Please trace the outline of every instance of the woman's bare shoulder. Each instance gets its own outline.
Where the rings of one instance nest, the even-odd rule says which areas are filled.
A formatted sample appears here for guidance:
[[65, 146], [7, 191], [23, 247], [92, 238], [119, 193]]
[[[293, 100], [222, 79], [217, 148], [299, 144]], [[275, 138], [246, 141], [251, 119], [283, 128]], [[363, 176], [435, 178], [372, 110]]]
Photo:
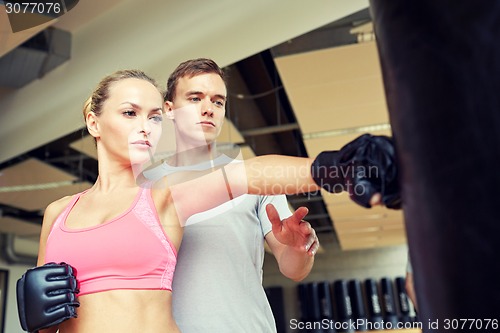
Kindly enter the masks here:
[[50, 228], [50, 227], [56, 219], [63, 211], [71, 201], [73, 197], [73, 195], [69, 195], [71, 196], [66, 196], [59, 199], [49, 204], [46, 208], [44, 214], [43, 225], [46, 227]]
[[69, 203], [73, 197], [73, 195], [69, 195], [71, 196], [66, 196], [59, 199], [53, 202], [48, 205], [45, 211], [45, 214], [49, 213], [50, 214], [56, 213], [60, 213]]

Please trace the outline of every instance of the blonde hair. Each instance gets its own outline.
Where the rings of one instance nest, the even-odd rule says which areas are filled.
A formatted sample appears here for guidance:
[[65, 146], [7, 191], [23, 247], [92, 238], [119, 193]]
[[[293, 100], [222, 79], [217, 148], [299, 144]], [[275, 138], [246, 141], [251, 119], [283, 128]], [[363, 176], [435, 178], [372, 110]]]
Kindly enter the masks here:
[[144, 80], [154, 85], [162, 95], [162, 92], [159, 87], [156, 81], [142, 71], [138, 70], [119, 70], [103, 78], [99, 83], [95, 89], [92, 94], [85, 102], [83, 108], [83, 115], [85, 120], [89, 112], [92, 112], [98, 116], [102, 113], [102, 107], [104, 103], [109, 97], [109, 90], [112, 84], [120, 81], [125, 79], [134, 78]]

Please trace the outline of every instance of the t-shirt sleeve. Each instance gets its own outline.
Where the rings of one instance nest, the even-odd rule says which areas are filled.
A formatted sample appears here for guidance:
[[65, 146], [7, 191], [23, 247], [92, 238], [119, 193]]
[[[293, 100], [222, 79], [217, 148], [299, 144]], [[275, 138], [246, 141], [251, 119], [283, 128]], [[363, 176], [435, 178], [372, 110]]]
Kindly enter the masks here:
[[258, 209], [258, 215], [260, 222], [262, 230], [263, 236], [267, 235], [272, 229], [271, 223], [267, 215], [266, 208], [267, 204], [273, 204], [277, 210], [281, 219], [287, 218], [292, 215], [289, 205], [287, 201], [286, 195], [277, 195], [273, 196], [261, 196], [261, 197]]

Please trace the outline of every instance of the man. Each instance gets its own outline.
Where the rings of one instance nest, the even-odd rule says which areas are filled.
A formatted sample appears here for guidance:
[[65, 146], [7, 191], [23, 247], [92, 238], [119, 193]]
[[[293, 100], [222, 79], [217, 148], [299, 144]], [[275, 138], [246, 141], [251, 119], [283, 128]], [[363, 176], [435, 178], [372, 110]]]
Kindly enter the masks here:
[[[262, 268], [264, 257], [264, 241], [268, 244], [277, 261], [283, 275], [295, 281], [300, 281], [308, 275], [313, 265], [314, 256], [320, 244], [310, 224], [302, 220], [308, 212], [303, 206], [291, 214], [285, 196], [267, 196], [245, 195], [206, 212], [194, 215], [187, 221], [177, 263], [173, 286], [173, 302], [174, 316], [182, 332], [186, 333], [197, 332], [276, 332], [275, 322], [262, 285]], [[160, 167], [152, 170], [165, 174], [181, 170], [198, 170], [209, 169], [221, 164], [237, 163], [231, 154], [217, 150], [216, 140], [224, 122], [227, 93], [224, 73], [215, 62], [209, 59], [193, 59], [180, 64], [168, 78], [165, 106], [166, 117], [174, 122], [176, 143], [176, 155], [166, 159]]]

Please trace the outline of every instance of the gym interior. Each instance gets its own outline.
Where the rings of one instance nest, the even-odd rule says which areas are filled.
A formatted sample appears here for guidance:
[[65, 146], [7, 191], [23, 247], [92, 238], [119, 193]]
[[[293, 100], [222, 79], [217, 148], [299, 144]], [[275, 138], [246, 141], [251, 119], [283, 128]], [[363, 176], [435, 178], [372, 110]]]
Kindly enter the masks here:
[[[42, 23], [13, 32], [5, 1], [0, 1], [0, 226], [1, 241], [0, 262], [0, 332], [21, 333], [16, 304], [16, 282], [27, 269], [35, 265], [44, 209], [52, 200], [90, 188], [97, 176], [95, 145], [81, 118], [81, 107], [95, 83], [104, 75], [121, 68], [141, 68], [164, 84], [170, 72], [183, 60], [198, 57], [212, 58], [229, 72], [226, 123], [218, 141], [238, 146], [245, 157], [272, 154], [312, 157], [325, 150], [336, 150], [363, 133], [392, 136], [395, 124], [403, 132], [402, 121], [394, 113], [386, 95], [391, 62], [381, 61], [380, 44], [391, 56], [390, 35], [384, 31], [385, 20], [373, 20], [377, 13], [385, 19], [383, 5], [365, 0], [316, 1], [280, 0], [269, 2], [236, 0], [213, 3], [197, 0], [186, 2], [174, 1], [89, 0], [76, 2], [63, 16], [44, 18]], [[417, 209], [363, 208], [352, 202], [346, 193], [334, 194], [323, 191], [287, 197], [292, 210], [304, 205], [310, 210], [306, 219], [316, 230], [321, 244], [312, 271], [303, 281], [295, 282], [282, 277], [273, 255], [266, 253], [263, 271], [263, 284], [275, 316], [278, 332], [347, 332], [346, 327], [312, 327], [327, 322], [342, 323], [374, 316], [373, 307], [380, 307], [379, 314], [386, 322], [406, 324], [398, 327], [408, 332], [433, 331], [429, 321], [418, 318], [411, 302], [406, 298], [404, 284], [410, 252], [419, 278], [425, 318], [445, 304], [433, 301], [424, 287], [433, 265], [426, 267], [425, 236], [432, 242], [443, 242], [447, 233], [417, 226]], [[412, 219], [410, 229], [405, 220], [409, 213]], [[379, 44], [378, 28], [385, 39]], [[411, 325], [420, 319], [423, 326]]]

